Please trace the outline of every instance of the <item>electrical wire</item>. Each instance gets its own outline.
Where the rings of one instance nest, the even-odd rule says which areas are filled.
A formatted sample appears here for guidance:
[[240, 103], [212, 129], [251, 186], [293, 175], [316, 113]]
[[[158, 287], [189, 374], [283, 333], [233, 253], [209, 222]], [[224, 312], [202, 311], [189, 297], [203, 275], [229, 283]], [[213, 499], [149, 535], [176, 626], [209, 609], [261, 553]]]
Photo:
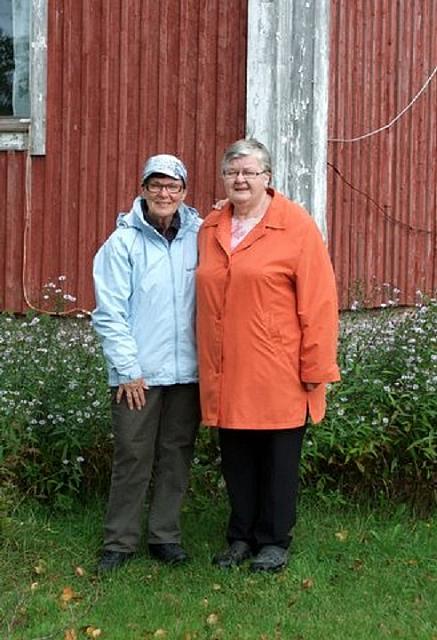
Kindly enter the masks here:
[[328, 138], [328, 142], [343, 143], [353, 143], [368, 138], [381, 132], [389, 128], [399, 120], [414, 104], [430, 83], [437, 72], [437, 67], [436, 65], [421, 88], [401, 112], [396, 115], [389, 123], [379, 128], [356, 137], [350, 138]]

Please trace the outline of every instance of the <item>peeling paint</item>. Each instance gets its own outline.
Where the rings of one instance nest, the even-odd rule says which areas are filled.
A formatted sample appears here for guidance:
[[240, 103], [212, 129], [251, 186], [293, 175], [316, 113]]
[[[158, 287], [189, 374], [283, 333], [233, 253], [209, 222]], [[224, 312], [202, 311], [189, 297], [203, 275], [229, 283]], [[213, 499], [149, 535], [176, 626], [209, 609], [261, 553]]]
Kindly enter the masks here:
[[4, 151], [7, 150], [7, 151], [18, 150], [18, 151], [27, 149], [28, 145], [28, 134], [25, 132], [19, 132], [15, 133], [9, 132], [0, 132], [0, 150]]
[[329, 0], [278, 0], [273, 3], [260, 0], [249, 0], [247, 87], [247, 131], [262, 141], [272, 153], [273, 167], [273, 183], [277, 189], [302, 204], [312, 213], [322, 232], [326, 237], [326, 168], [327, 132], [328, 53]]
[[32, 16], [30, 89], [31, 95], [31, 114], [32, 126], [30, 132], [30, 151], [32, 155], [45, 155], [46, 126], [46, 96], [47, 74], [47, 0], [32, 0]]

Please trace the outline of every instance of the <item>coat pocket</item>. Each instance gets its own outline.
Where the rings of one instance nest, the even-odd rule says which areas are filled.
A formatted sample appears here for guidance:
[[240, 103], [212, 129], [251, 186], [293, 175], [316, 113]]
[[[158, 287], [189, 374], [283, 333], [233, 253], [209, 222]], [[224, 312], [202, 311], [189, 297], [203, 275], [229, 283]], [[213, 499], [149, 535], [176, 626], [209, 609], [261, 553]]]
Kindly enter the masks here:
[[281, 365], [293, 371], [294, 375], [297, 375], [299, 371], [299, 349], [300, 337], [296, 336], [295, 341], [288, 335], [287, 331], [282, 329], [280, 323], [273, 313], [266, 313], [264, 317], [266, 331], [270, 343], [270, 347], [278, 361]]

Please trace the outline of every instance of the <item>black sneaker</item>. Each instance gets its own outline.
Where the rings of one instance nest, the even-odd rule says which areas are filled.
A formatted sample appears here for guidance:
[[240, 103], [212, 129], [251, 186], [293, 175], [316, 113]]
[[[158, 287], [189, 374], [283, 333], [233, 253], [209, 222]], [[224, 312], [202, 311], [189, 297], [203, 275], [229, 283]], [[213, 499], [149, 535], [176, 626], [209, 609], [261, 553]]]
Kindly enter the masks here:
[[288, 557], [288, 549], [274, 545], [265, 545], [260, 550], [251, 563], [250, 567], [251, 571], [259, 572], [263, 571], [268, 572], [277, 572], [281, 570], [286, 566]]
[[149, 544], [149, 551], [151, 557], [166, 564], [173, 565], [181, 564], [186, 562], [190, 559], [184, 549], [178, 543], [162, 543], [160, 544]]
[[104, 550], [97, 568], [97, 571], [99, 574], [115, 570], [119, 568], [134, 556], [134, 552], [124, 552], [108, 550]]
[[251, 557], [251, 549], [248, 543], [237, 539], [236, 541], [232, 542], [226, 550], [214, 556], [212, 563], [222, 568], [228, 568], [239, 565], [249, 558]]

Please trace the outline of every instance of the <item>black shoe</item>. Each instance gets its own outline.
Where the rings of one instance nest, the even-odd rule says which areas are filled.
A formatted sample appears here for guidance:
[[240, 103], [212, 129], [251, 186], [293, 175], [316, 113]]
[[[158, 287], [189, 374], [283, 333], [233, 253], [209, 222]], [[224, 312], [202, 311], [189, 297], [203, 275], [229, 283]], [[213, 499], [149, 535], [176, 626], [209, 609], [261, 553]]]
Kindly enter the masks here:
[[237, 540], [230, 544], [230, 546], [224, 551], [214, 556], [212, 563], [222, 568], [228, 568], [239, 565], [246, 560], [251, 557], [251, 550], [248, 542]]
[[166, 564], [172, 565], [181, 564], [189, 560], [188, 556], [184, 549], [178, 543], [163, 543], [161, 544], [149, 544], [149, 550], [151, 557]]
[[288, 549], [274, 545], [267, 545], [263, 546], [251, 563], [250, 567], [251, 571], [259, 572], [263, 571], [268, 572], [277, 572], [281, 570], [286, 566], [288, 557]]
[[107, 550], [104, 550], [97, 568], [97, 573], [103, 573], [108, 572], [119, 568], [134, 556], [134, 552], [123, 552]]

